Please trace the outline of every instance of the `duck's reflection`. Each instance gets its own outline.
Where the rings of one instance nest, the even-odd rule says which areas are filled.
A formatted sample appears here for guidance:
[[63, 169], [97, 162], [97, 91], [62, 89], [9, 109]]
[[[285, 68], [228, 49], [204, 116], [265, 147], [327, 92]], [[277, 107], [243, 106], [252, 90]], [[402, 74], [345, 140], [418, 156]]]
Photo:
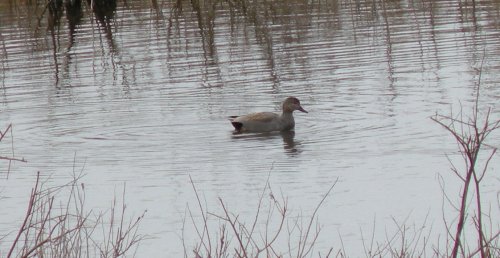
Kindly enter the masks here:
[[300, 141], [295, 141], [295, 131], [291, 130], [291, 131], [276, 132], [260, 133], [245, 133], [233, 132], [232, 139], [236, 139], [259, 140], [264, 140], [275, 139], [278, 137], [282, 137], [283, 141], [283, 146], [285, 153], [292, 154], [296, 154], [300, 153], [299, 149]]
[[297, 148], [297, 143], [294, 138], [295, 138], [295, 131], [291, 130], [293, 131], [289, 131], [281, 132], [280, 133], [283, 139], [284, 144], [284, 148], [286, 152], [291, 153], [298, 153]]

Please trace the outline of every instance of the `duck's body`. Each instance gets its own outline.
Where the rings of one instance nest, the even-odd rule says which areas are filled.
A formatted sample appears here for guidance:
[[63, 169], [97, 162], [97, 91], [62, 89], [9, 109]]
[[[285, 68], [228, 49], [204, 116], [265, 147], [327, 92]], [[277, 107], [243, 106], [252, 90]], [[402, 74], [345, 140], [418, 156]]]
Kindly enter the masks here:
[[284, 131], [293, 130], [295, 123], [293, 115], [293, 111], [298, 110], [307, 113], [307, 111], [302, 108], [298, 99], [294, 97], [288, 97], [283, 103], [283, 110], [282, 114], [278, 114], [270, 112], [262, 112], [249, 114], [241, 116], [236, 116], [230, 117], [230, 120], [237, 132], [261, 132]]

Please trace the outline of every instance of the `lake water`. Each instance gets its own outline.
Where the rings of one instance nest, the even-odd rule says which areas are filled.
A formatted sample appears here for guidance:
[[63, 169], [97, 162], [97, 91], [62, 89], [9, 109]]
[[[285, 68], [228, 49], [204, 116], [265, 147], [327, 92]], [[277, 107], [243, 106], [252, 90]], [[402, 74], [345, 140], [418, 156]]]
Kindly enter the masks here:
[[[398, 230], [394, 222], [432, 228], [431, 237], [444, 236], [441, 177], [450, 196], [458, 197], [460, 182], [450, 171], [447, 155], [461, 166], [454, 138], [429, 118], [436, 113], [447, 115], [462, 108], [467, 117], [475, 98], [477, 83], [481, 78], [480, 110], [492, 109], [492, 119], [499, 119], [500, 77], [500, 4], [496, 1], [281, 1], [245, 2], [149, 1], [129, 0], [92, 9], [85, 0], [78, 6], [64, 5], [48, 10], [44, 1], [29, 4], [12, 0], [0, 4], [1, 62], [0, 131], [12, 122], [15, 157], [27, 159], [28, 163], [14, 162], [7, 176], [8, 162], [1, 161], [0, 217], [1, 235], [12, 232], [20, 223], [37, 170], [54, 186], [71, 180], [73, 170], [83, 170], [86, 193], [86, 206], [97, 211], [108, 209], [115, 195], [119, 196], [125, 184], [127, 215], [132, 218], [148, 210], [139, 232], [149, 237], [139, 247], [137, 257], [178, 257], [183, 254], [181, 235], [187, 204], [196, 215], [197, 201], [188, 176], [191, 176], [208, 209], [221, 214], [217, 197], [221, 197], [234, 213], [251, 220], [255, 213], [259, 197], [268, 177], [275, 196], [286, 195], [293, 215], [309, 216], [330, 186], [339, 180], [317, 215], [322, 228], [317, 251], [344, 248], [352, 258], [365, 255], [361, 243], [375, 231], [375, 240], [385, 242], [387, 233]], [[280, 103], [288, 96], [298, 97], [309, 114], [295, 112], [295, 133], [248, 134], [234, 135], [228, 116], [260, 111], [280, 111]], [[495, 154], [484, 182], [484, 203], [492, 203], [492, 219], [498, 214], [499, 155]], [[1, 156], [12, 156], [10, 142], [2, 142]], [[500, 143], [497, 132], [487, 142], [497, 148]], [[187, 233], [184, 237], [188, 246], [196, 241], [196, 235]], [[445, 204], [445, 217], [454, 218], [453, 210]]]

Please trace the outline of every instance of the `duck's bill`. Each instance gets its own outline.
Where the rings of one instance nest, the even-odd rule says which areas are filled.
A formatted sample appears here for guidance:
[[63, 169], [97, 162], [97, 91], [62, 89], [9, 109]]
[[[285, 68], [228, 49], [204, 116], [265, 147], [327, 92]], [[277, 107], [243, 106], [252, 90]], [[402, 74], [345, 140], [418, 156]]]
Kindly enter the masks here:
[[301, 107], [300, 106], [298, 110], [305, 113], [308, 113], [308, 111], [307, 111]]

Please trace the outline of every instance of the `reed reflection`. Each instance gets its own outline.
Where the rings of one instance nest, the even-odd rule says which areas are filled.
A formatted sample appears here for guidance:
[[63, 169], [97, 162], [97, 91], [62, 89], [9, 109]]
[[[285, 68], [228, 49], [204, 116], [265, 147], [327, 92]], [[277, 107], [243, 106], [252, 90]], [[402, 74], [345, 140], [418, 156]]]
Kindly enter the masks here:
[[68, 49], [71, 49], [72, 45], [73, 45], [75, 40], [74, 41], [77, 26], [81, 23], [83, 15], [82, 6], [81, 0], [67, 0], [65, 3], [66, 14], [66, 18], [68, 22], [69, 36], [69, 44]]
[[48, 30], [50, 31], [52, 46], [52, 55], [53, 61], [55, 68], [55, 74], [56, 86], [59, 81], [59, 64], [57, 54], [58, 56], [59, 40], [59, 36], [60, 22], [63, 12], [63, 4], [62, 0], [57, 0], [55, 1], [51, 1], [47, 4], [48, 14], [47, 18], [48, 20]]
[[[265, 79], [275, 92], [280, 90], [281, 80], [306, 80], [322, 72], [331, 74], [343, 68], [354, 69], [372, 63], [383, 64], [389, 90], [393, 96], [398, 95], [397, 85], [403, 70], [414, 71], [415, 67], [401, 62], [418, 62], [420, 73], [438, 72], [447, 56], [442, 54], [448, 39], [442, 36], [454, 28], [446, 28], [447, 24], [456, 23], [457, 33], [473, 34], [473, 40], [458, 40], [460, 45], [480, 49], [483, 40], [492, 41], [499, 26], [497, 15], [500, 8], [498, 2], [456, 1], [411, 1], [405, 5], [394, 1], [365, 0], [353, 2], [332, 1], [280, 0], [254, 2], [246, 0], [228, 2], [212, 0], [179, 0], [164, 2], [152, 1], [146, 3], [142, 1], [90, 0], [19, 1], [9, 0], [2, 12], [10, 12], [11, 19], [6, 19], [3, 26], [7, 27], [17, 22], [15, 26], [28, 29], [27, 37], [34, 36], [38, 49], [46, 48], [50, 53], [57, 81], [59, 77], [60, 64], [69, 64], [76, 33], [94, 33], [105, 38], [107, 45], [93, 53], [93, 57], [110, 58], [114, 69], [120, 69], [112, 58], [120, 55], [119, 49], [128, 48], [130, 38], [138, 20], [142, 22], [154, 19], [161, 22], [151, 23], [150, 33], [158, 33], [158, 45], [166, 44], [165, 52], [156, 52], [167, 60], [165, 70], [173, 77], [170, 61], [180, 57], [191, 67], [195, 66], [205, 70], [196, 79], [208, 86], [220, 86], [234, 78], [224, 78], [227, 63], [241, 62], [263, 62], [251, 68], [267, 74]], [[123, 21], [115, 22], [117, 10], [123, 11]], [[113, 36], [118, 30], [123, 40], [118, 44]], [[351, 55], [345, 52], [353, 49], [359, 50]], [[143, 10], [156, 10], [152, 16]], [[251, 58], [245, 57], [245, 49], [250, 52]], [[85, 51], [96, 47], [81, 46]], [[322, 58], [321, 66], [313, 63]], [[439, 80], [439, 74], [434, 74], [433, 80]], [[138, 19], [129, 19], [132, 12]], [[486, 53], [492, 57], [498, 53]], [[99, 25], [95, 29], [93, 20]], [[379, 53], [385, 54], [379, 60]], [[69, 36], [65, 38], [66, 28]], [[121, 71], [112, 71], [116, 75]], [[85, 28], [78, 32], [78, 27]], [[168, 34], [163, 37], [164, 30]], [[468, 60], [471, 64], [476, 60]]]
[[111, 46], [113, 50], [115, 46], [113, 39], [112, 29], [112, 25], [114, 18], [115, 13], [117, 6], [116, 0], [87, 0], [88, 5], [90, 6], [100, 26], [104, 29], [106, 38], [110, 44], [110, 48]]

